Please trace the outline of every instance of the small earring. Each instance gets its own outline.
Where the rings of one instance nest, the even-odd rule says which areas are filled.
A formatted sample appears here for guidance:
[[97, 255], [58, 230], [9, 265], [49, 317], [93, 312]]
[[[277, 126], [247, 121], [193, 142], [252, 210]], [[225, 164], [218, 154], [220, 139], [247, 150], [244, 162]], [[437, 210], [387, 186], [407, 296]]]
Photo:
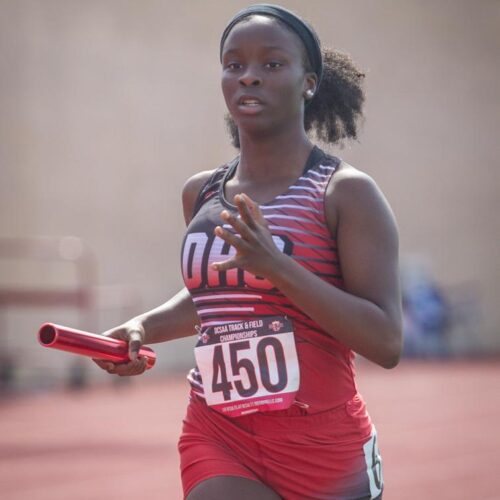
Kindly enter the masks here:
[[305, 93], [307, 99], [312, 99], [314, 95], [314, 91], [310, 89], [308, 89]]

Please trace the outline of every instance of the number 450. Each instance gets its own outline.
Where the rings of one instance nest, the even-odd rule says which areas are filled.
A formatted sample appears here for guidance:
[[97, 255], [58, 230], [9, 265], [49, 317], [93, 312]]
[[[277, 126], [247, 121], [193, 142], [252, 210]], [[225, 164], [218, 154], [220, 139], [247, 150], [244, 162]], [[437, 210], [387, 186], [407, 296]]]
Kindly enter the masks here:
[[[257, 343], [256, 348], [258, 364], [258, 368], [262, 384], [267, 391], [271, 393], [275, 393], [279, 392], [285, 388], [288, 382], [288, 378], [283, 347], [280, 341], [274, 337], [264, 337]], [[231, 369], [233, 377], [238, 377], [241, 373], [241, 369], [245, 370], [249, 381], [249, 387], [245, 388], [240, 380], [234, 380], [234, 387], [240, 396], [245, 398], [253, 396], [259, 390], [254, 364], [251, 359], [243, 357], [238, 360], [238, 352], [250, 349], [250, 343], [248, 340], [229, 344], [230, 359]], [[213, 361], [212, 393], [222, 392], [225, 401], [230, 400], [231, 396], [230, 392], [233, 388], [233, 383], [228, 380], [222, 345], [218, 345], [214, 348]], [[273, 348], [276, 361], [278, 379], [273, 385], [270, 378], [269, 365], [266, 348]]]

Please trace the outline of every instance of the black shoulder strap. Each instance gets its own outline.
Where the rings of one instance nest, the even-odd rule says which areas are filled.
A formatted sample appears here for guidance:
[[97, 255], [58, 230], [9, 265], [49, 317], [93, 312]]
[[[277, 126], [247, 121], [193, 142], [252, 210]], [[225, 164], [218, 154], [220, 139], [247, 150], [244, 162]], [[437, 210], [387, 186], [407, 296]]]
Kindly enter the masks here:
[[315, 146], [314, 150], [312, 151], [304, 170], [305, 174], [307, 171], [320, 165], [324, 166], [329, 165], [337, 168], [341, 161], [341, 159], [326, 152], [319, 148], [320, 147]]
[[221, 182], [224, 178], [226, 173], [231, 170], [234, 164], [238, 162], [238, 157], [230, 162], [217, 168], [203, 185], [198, 194], [194, 207], [192, 217], [194, 217], [204, 203], [205, 203], [217, 193]]

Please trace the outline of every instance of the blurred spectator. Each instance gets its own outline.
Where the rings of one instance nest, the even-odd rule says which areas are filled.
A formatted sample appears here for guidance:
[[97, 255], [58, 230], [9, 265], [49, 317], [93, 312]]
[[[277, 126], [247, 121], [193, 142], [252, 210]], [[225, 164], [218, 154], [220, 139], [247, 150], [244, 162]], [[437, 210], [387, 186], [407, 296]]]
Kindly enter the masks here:
[[7, 353], [0, 353], [0, 395], [9, 393], [13, 390], [15, 379], [15, 372], [16, 366], [15, 361], [13, 357]]
[[402, 290], [403, 298], [404, 342], [404, 355], [412, 357], [444, 357], [449, 355], [448, 334], [451, 322], [451, 308], [443, 292], [432, 278], [426, 267], [422, 262], [414, 261], [402, 272], [403, 282]]

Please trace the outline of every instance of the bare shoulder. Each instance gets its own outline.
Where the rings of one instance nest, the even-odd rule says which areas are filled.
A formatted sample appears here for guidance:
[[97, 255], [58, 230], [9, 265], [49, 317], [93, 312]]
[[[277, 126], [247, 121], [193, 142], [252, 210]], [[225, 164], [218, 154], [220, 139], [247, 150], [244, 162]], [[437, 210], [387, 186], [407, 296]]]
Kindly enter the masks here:
[[327, 194], [329, 198], [334, 196], [341, 205], [344, 198], [351, 200], [353, 196], [368, 195], [373, 195], [380, 190], [375, 182], [369, 175], [347, 163], [343, 160], [335, 173], [329, 186]]
[[182, 201], [185, 221], [187, 225], [191, 219], [195, 206], [198, 195], [203, 186], [209, 179], [214, 172], [214, 170], [205, 170], [194, 175], [188, 179], [184, 185], [182, 193]]
[[373, 222], [373, 219], [383, 219], [385, 223], [395, 228], [395, 219], [390, 205], [379, 187], [371, 176], [347, 163], [343, 160], [329, 185], [326, 195], [327, 216], [330, 227], [337, 227], [340, 221], [355, 218], [366, 221], [368, 223]]

